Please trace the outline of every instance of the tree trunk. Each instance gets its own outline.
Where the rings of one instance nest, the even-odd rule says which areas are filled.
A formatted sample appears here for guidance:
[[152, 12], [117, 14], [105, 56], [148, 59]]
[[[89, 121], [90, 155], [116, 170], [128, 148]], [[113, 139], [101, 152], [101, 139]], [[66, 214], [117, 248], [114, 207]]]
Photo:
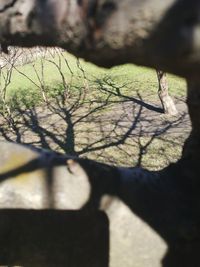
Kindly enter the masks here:
[[168, 85], [166, 74], [166, 73], [160, 70], [156, 70], [158, 79], [159, 87], [158, 91], [158, 95], [160, 99], [163, 109], [164, 113], [167, 114], [174, 116], [178, 114], [178, 112], [176, 108], [175, 104], [172, 98], [169, 94]]
[[105, 0], [101, 1], [93, 0], [49, 0], [45, 1], [35, 0], [26, 1], [22, 0], [1, 0], [0, 5], [0, 42], [5, 51], [7, 45], [21, 45], [25, 46], [42, 45], [56, 45], [61, 46], [69, 52], [99, 65], [108, 67], [125, 63], [133, 63], [147, 66], [181, 75], [184, 77], [199, 76], [200, 61], [199, 46], [199, 35], [197, 34], [199, 29], [199, 19], [200, 1], [196, 0], [190, 1], [186, 0], [180, 1], [168, 0], [164, 1], [152, 0], [143, 0], [139, 1], [133, 0]]

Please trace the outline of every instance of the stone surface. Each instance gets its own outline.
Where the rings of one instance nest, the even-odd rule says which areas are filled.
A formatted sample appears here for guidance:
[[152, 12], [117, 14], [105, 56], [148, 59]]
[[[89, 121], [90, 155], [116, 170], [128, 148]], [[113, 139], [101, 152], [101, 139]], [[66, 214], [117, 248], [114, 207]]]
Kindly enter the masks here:
[[[88, 199], [89, 198], [90, 186], [86, 175], [82, 169], [77, 167], [75, 175], [69, 172], [67, 168], [67, 164], [63, 166], [52, 168], [48, 162], [48, 160], [44, 154], [40, 160], [40, 154], [35, 151], [13, 143], [1, 142], [0, 145], [1, 156], [0, 167], [0, 180], [2, 180], [0, 187], [0, 208], [16, 208], [39, 209], [53, 208], [60, 209], [78, 209], [83, 206]], [[6, 173], [12, 170], [16, 170], [12, 175], [4, 179]], [[18, 168], [25, 166], [29, 163], [30, 165], [26, 169], [17, 171]], [[36, 159], [38, 158], [38, 162], [35, 164], [30, 161]], [[34, 165], [36, 165], [35, 170], [28, 172]]]
[[[102, 261], [106, 262], [106, 255], [105, 250], [102, 250], [101, 244], [106, 244], [106, 234], [102, 231], [106, 230], [105, 217], [98, 221], [97, 217], [102, 215], [85, 212], [80, 213], [77, 209], [81, 208], [89, 198], [90, 189], [86, 173], [79, 165], [74, 163], [72, 159], [67, 161], [70, 168], [65, 165], [52, 168], [46, 163], [50, 162], [50, 156], [27, 148], [13, 143], [1, 142], [0, 147], [1, 156], [0, 167], [0, 177], [2, 181], [0, 184], [0, 240], [6, 239], [6, 243], [0, 241], [3, 245], [5, 249], [0, 258], [0, 265], [6, 263], [6, 257], [11, 259], [11, 263], [21, 263], [15, 260], [17, 254], [27, 262], [29, 266], [33, 267], [36, 261], [46, 261], [43, 257], [45, 253], [37, 254], [38, 249], [44, 251], [44, 244], [49, 244], [47, 248], [48, 252], [57, 251], [54, 241], [58, 242], [58, 246], [60, 251], [67, 250], [66, 259], [55, 253], [51, 256], [55, 260], [56, 254], [60, 260], [69, 262], [69, 245], [72, 239], [80, 238], [80, 246], [83, 250], [85, 256], [81, 255], [80, 259], [86, 260], [88, 251], [93, 247], [93, 237], [101, 243], [96, 247], [94, 247], [94, 251], [100, 249], [98, 257], [102, 257]], [[162, 266], [160, 262], [166, 250], [166, 246], [163, 240], [145, 223], [141, 220], [124, 204], [116, 198], [105, 198], [102, 202], [102, 208], [106, 213], [109, 219], [109, 231], [110, 247], [109, 252], [110, 258], [109, 263], [109, 267], [157, 267]], [[36, 169], [29, 172], [20, 167], [37, 158], [40, 159], [33, 169]], [[82, 238], [77, 232], [84, 232], [87, 227], [88, 234]], [[29, 262], [32, 251], [35, 256], [35, 262]], [[15, 170], [11, 176], [5, 174], [12, 170]], [[38, 248], [38, 239], [43, 243]], [[81, 266], [104, 266], [102, 265], [84, 265]], [[61, 210], [52, 212], [51, 208]], [[66, 212], [65, 210], [76, 210], [73, 212]], [[93, 253], [90, 260], [95, 259]], [[13, 256], [8, 257], [13, 250]], [[98, 239], [100, 234], [103, 240]], [[66, 265], [69, 266], [80, 266], [78, 265]], [[70, 241], [67, 239], [70, 234]], [[66, 234], [66, 239], [62, 237]], [[66, 266], [62, 263], [60, 266]], [[91, 226], [91, 233], [89, 230]]]
[[167, 249], [167, 245], [165, 243], [153, 229], [152, 229], [129, 209], [125, 204], [120, 201], [116, 199], [109, 207], [106, 212], [108, 216], [110, 224], [110, 267], [119, 267], [123, 266], [130, 267], [158, 267], [162, 266], [161, 262], [164, 255]]

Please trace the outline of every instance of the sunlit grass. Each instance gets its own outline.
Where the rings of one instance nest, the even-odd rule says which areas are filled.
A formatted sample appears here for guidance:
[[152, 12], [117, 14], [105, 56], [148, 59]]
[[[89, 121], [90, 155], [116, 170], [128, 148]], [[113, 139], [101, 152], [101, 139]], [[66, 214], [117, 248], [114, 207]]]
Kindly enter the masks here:
[[[61, 70], [70, 89], [73, 90], [73, 86], [83, 86], [83, 79], [87, 81], [89, 89], [93, 97], [99, 97], [100, 94], [98, 81], [99, 81], [106, 86], [105, 80], [109, 80], [120, 88], [120, 92], [129, 96], [135, 96], [139, 93], [145, 98], [155, 94], [155, 99], [158, 89], [158, 85], [156, 73], [154, 69], [127, 64], [109, 69], [100, 68], [90, 63], [81, 60], [79, 65], [77, 59], [73, 56], [67, 53], [64, 53], [68, 66], [65, 62], [63, 58], [61, 58]], [[41, 94], [39, 88], [41, 85], [40, 79], [42, 80], [50, 95], [55, 95], [51, 90], [56, 90], [56, 86], [62, 82], [59, 72], [55, 65], [47, 60], [43, 60], [39, 59], [36, 62], [15, 68], [18, 70], [13, 70], [11, 81], [7, 89], [7, 99], [11, 98], [17, 94], [19, 98], [23, 98], [24, 95], [28, 96], [27, 101], [32, 95], [31, 103], [35, 101], [38, 103], [41, 99]], [[185, 95], [185, 90], [186, 86], [184, 80], [178, 77], [172, 75], [168, 75], [169, 90], [172, 95], [176, 97], [181, 97]], [[59, 60], [58, 56], [50, 57], [48, 59], [54, 61], [58, 64]], [[42, 74], [42, 67], [43, 69], [43, 77]], [[20, 74], [19, 72], [23, 73], [24, 75]]]
[[[81, 100], [81, 108], [75, 111], [75, 116], [84, 114], [89, 110], [107, 101], [109, 96], [109, 103], [102, 108], [96, 110], [92, 117], [88, 117], [75, 127], [75, 150], [80, 151], [87, 145], [98, 140], [97, 146], [101, 146], [110, 141], [116, 141], [115, 136], [107, 136], [105, 140], [103, 138], [103, 130], [93, 118], [99, 118], [104, 125], [104, 116], [109, 122], [104, 128], [112, 124], [112, 119], [118, 121], [118, 115], [123, 114], [126, 116], [126, 111], [120, 110], [115, 110], [116, 104], [124, 101], [128, 101], [128, 97], [134, 97], [145, 101], [146, 103], [160, 105], [159, 99], [157, 95], [158, 85], [156, 71], [153, 69], [127, 64], [109, 69], [100, 68], [82, 60], [78, 61], [75, 57], [65, 52], [63, 57], [56, 56], [45, 59], [39, 59], [32, 63], [27, 64], [23, 66], [18, 66], [13, 71], [10, 83], [7, 88], [6, 96], [8, 104], [14, 112], [19, 106], [25, 109], [30, 108], [35, 106], [40, 109], [44, 104], [44, 99], [41, 92], [42, 89], [50, 102], [66, 90], [65, 85], [69, 93], [69, 99], [67, 109], [74, 103], [79, 96], [79, 92], [85, 96]], [[151, 169], [159, 169], [175, 161], [180, 157], [182, 145], [186, 136], [180, 134], [175, 140], [173, 135], [164, 134], [154, 139], [150, 144], [142, 155], [140, 164], [144, 167]], [[133, 166], [137, 165], [140, 157], [140, 145], [147, 143], [151, 136], [137, 136], [133, 132], [122, 145], [108, 147], [103, 150], [93, 150], [87, 151], [80, 155], [104, 162], [114, 164], [128, 166]], [[167, 74], [170, 94], [176, 98], [183, 98], [186, 93], [186, 85], [184, 80], [173, 75]], [[59, 152], [68, 152], [63, 150], [56, 143], [49, 146]], [[56, 122], [52, 122], [55, 123], [56, 134], [60, 134], [61, 126]], [[54, 63], [60, 66], [60, 70], [65, 80], [66, 84], [63, 83], [62, 77]], [[157, 117], [161, 124], [165, 118], [158, 112]], [[66, 132], [64, 131], [64, 140], [66, 137]], [[148, 111], [145, 113], [148, 118]], [[63, 121], [64, 126], [67, 123]], [[122, 107], [119, 103], [118, 107]], [[72, 122], [74, 114], [72, 114]], [[24, 136], [24, 140], [28, 137]], [[135, 115], [133, 113], [133, 120]]]

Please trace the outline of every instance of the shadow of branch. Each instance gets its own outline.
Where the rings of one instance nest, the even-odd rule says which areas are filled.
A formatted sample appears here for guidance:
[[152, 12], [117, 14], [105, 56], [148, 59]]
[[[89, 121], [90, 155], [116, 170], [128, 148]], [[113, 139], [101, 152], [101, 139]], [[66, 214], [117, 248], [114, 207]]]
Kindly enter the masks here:
[[137, 91], [138, 98], [132, 97], [129, 96], [122, 93], [121, 90], [125, 85], [120, 86], [108, 76], [106, 76], [102, 79], [97, 79], [96, 82], [98, 85], [100, 90], [104, 92], [110, 93], [115, 96], [119, 97], [132, 102], [141, 106], [149, 110], [154, 111], [158, 113], [164, 113], [164, 112], [163, 108], [160, 108], [145, 102], [145, 101], [142, 100], [140, 95]]
[[[113, 98], [113, 94], [109, 91], [104, 96], [97, 100], [92, 99], [89, 92], [80, 87], [76, 87], [74, 95], [69, 97], [63, 92], [41, 106], [23, 107], [19, 104], [17, 110], [11, 114], [11, 118], [2, 117], [0, 131], [2, 136], [1, 139], [21, 143], [76, 156], [86, 155], [94, 159], [114, 164], [133, 165], [141, 166], [144, 157], [154, 141], [160, 138], [161, 142], [166, 142], [164, 136], [171, 132], [173, 136], [175, 130], [186, 118], [186, 112], [173, 119], [162, 118], [158, 118], [158, 113], [154, 111], [147, 111], [144, 107], [126, 99], [121, 95], [117, 100]], [[141, 95], [137, 94], [141, 102], [143, 102]]]

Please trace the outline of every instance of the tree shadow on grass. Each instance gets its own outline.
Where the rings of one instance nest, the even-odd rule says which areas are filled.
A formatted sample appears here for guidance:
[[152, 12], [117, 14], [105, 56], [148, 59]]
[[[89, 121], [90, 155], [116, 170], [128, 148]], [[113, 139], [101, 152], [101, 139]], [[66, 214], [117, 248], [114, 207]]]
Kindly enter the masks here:
[[[19, 103], [15, 111], [11, 115], [2, 117], [0, 126], [1, 140], [6, 140], [31, 145], [36, 147], [55, 151], [76, 156], [86, 156], [92, 159], [114, 164], [127, 165], [141, 165], [150, 160], [147, 152], [162, 155], [162, 161], [159, 166], [166, 164], [173, 158], [166, 158], [167, 150], [180, 146], [188, 133], [190, 128], [184, 127], [184, 132], [180, 125], [184, 122], [188, 124], [187, 113], [185, 112], [176, 117], [170, 118], [165, 117], [159, 113], [159, 108], [152, 107], [144, 102], [140, 94], [138, 94], [139, 100], [124, 95], [120, 93], [120, 89], [112, 84], [108, 84], [111, 89], [105, 90], [105, 86], [102, 86], [103, 94], [96, 99], [92, 98], [89, 91], [84, 88], [77, 87], [70, 96], [63, 92], [39, 106], [28, 107]], [[179, 129], [178, 133], [175, 129]], [[153, 167], [157, 167], [149, 163]], [[176, 141], [173, 137], [176, 136]], [[178, 157], [178, 154], [174, 156]]]
[[129, 96], [123, 93], [122, 90], [125, 86], [129, 85], [129, 82], [125, 84], [120, 85], [113, 80], [112, 77], [108, 76], [104, 76], [103, 79], [98, 79], [94, 82], [98, 85], [99, 90], [105, 93], [110, 93], [114, 96], [119, 97], [125, 100], [130, 101], [134, 103], [143, 107], [148, 110], [163, 114], [164, 112], [163, 108], [161, 108], [152, 104], [150, 104], [144, 101], [141, 96], [138, 90], [137, 93], [137, 98], [132, 96]]

